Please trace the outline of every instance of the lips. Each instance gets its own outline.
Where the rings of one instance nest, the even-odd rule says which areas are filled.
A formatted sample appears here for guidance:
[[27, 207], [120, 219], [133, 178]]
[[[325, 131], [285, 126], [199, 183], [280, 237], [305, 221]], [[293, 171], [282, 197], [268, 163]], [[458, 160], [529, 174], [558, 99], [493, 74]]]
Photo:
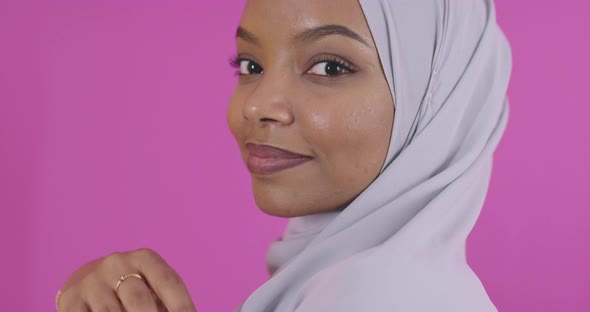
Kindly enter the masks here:
[[249, 171], [254, 174], [267, 175], [298, 166], [309, 161], [314, 158], [308, 156], [294, 153], [289, 151], [266, 145], [260, 145], [249, 143], [245, 145], [249, 155], [246, 162]]

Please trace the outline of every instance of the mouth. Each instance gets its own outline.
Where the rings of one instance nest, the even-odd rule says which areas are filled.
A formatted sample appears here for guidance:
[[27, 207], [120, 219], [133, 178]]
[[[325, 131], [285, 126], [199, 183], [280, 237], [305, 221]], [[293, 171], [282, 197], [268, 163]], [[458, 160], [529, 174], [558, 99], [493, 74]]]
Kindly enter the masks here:
[[266, 145], [259, 145], [251, 143], [247, 143], [246, 146], [248, 153], [246, 164], [249, 171], [254, 174], [261, 175], [269, 175], [278, 172], [301, 165], [313, 159], [312, 157], [291, 152], [286, 150]]

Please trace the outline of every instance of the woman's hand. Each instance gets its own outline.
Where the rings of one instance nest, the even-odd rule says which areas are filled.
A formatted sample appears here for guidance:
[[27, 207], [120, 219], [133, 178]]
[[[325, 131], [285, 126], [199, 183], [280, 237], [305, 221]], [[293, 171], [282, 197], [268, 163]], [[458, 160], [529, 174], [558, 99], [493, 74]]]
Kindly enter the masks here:
[[[59, 312], [88, 312], [92, 311], [141, 312], [181, 312], [196, 311], [187, 289], [179, 275], [168, 265], [160, 255], [150, 249], [141, 249], [136, 251], [121, 253], [114, 253], [86, 264], [71, 275], [61, 289], [56, 302]], [[116, 287], [122, 276], [129, 276]]]

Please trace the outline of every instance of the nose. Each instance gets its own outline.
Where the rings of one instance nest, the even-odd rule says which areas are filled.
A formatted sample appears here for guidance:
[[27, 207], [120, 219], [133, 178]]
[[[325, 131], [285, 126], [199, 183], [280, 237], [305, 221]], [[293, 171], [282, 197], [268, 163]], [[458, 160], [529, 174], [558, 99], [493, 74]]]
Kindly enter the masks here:
[[291, 91], [290, 83], [285, 77], [266, 75], [263, 74], [258, 80], [243, 106], [242, 114], [245, 119], [251, 122], [255, 122], [259, 126], [275, 125], [284, 126], [291, 125], [294, 121], [294, 117], [291, 103], [289, 95]]

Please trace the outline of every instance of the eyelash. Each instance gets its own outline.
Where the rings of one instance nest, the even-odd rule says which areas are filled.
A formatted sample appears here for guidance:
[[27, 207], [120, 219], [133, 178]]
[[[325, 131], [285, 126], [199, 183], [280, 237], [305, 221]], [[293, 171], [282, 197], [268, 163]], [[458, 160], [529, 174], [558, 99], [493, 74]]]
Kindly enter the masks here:
[[308, 71], [316, 65], [320, 63], [327, 62], [332, 62], [337, 64], [343, 68], [347, 73], [341, 74], [342, 75], [327, 76], [330, 77], [335, 77], [347, 74], [352, 74], [358, 71], [358, 70], [354, 68], [354, 66], [345, 60], [341, 58], [331, 55], [329, 56], [324, 56], [320, 57], [315, 60], [314, 60], [312, 65], [308, 70]]
[[228, 61], [230, 66], [233, 68], [235, 68], [239, 69], [241, 61], [246, 60], [248, 60], [237, 55], [232, 55], [229, 59]]
[[233, 73], [237, 76], [240, 76], [240, 63], [245, 60], [249, 60], [248, 59], [241, 57], [236, 54], [231, 56], [228, 61], [230, 66], [237, 70]]
[[[337, 64], [343, 68], [347, 73], [339, 75], [326, 76], [324, 77], [334, 78], [343, 75], [355, 73], [358, 71], [353, 65], [345, 60], [335, 56], [331, 55], [329, 56], [325, 56], [319, 57], [315, 60], [314, 60], [312, 64], [306, 72], [308, 71], [316, 65], [323, 62], [333, 62]], [[242, 75], [239, 70], [242, 61], [251, 61], [257, 63], [250, 59], [236, 55], [232, 55], [229, 60], [229, 65], [233, 68], [238, 69], [235, 73], [237, 76]]]

